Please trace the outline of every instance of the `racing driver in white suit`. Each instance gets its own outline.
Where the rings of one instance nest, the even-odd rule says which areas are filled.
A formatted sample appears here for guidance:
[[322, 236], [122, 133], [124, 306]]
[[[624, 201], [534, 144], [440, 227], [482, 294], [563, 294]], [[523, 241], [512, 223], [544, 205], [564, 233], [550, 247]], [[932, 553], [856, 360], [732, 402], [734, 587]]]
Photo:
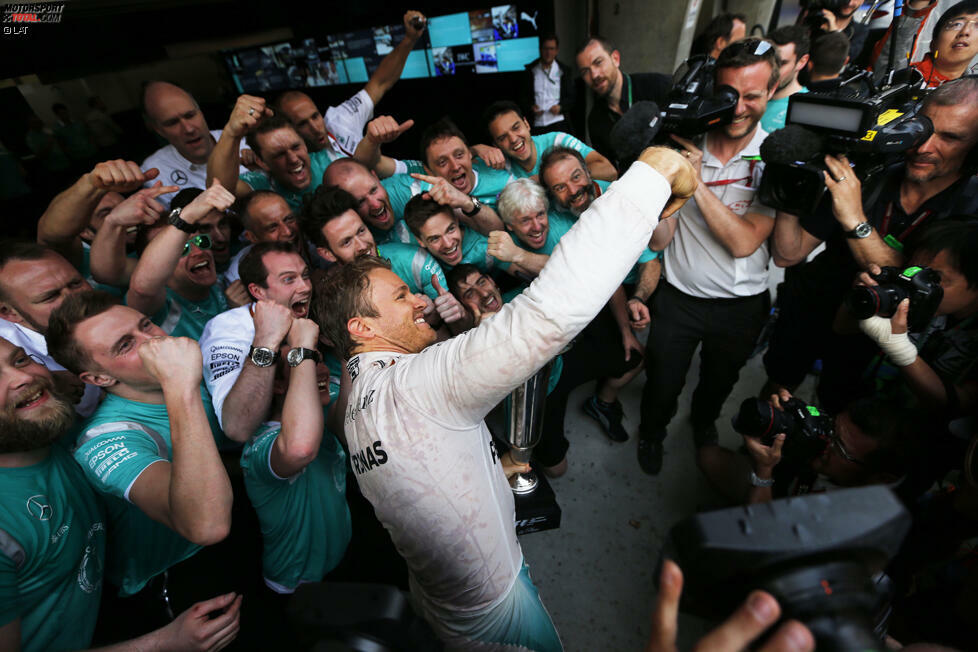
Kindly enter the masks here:
[[436, 335], [423, 318], [425, 306], [380, 258], [366, 257], [336, 269], [320, 284], [318, 318], [331, 341], [349, 356], [347, 367], [353, 382], [343, 422], [353, 468], [360, 486], [409, 567], [412, 592], [428, 620], [449, 649], [502, 650], [561, 650], [561, 642], [528, 574], [516, 536], [514, 500], [483, 418], [492, 408], [554, 356], [595, 317], [639, 257], [661, 216], [671, 215], [696, 189], [696, 176], [690, 164], [674, 150], [649, 147], [625, 175], [596, 200], [557, 247], [531, 287], [477, 327], [431, 347]]

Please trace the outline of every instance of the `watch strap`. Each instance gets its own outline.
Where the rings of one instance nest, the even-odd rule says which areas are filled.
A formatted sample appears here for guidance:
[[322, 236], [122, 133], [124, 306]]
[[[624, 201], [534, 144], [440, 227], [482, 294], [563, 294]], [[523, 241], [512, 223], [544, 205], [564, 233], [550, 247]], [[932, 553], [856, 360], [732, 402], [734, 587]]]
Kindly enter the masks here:
[[473, 209], [470, 211], [462, 211], [463, 215], [467, 217], [471, 217], [477, 214], [481, 210], [482, 206], [481, 202], [477, 198], [469, 196], [473, 203]]
[[167, 221], [170, 225], [186, 233], [191, 234], [196, 233], [197, 227], [194, 225], [187, 222], [180, 217], [182, 208], [175, 208], [168, 213]]
[[773, 478], [765, 479], [761, 478], [751, 469], [750, 476], [750, 483], [752, 486], [765, 488], [773, 486], [775, 482]]
[[[310, 359], [317, 363], [321, 361], [322, 357], [318, 350], [302, 347], [295, 347], [290, 350], [288, 356], [290, 359], [289, 361], [291, 366], [298, 366], [298, 364], [307, 359]], [[297, 350], [301, 356], [301, 357], [295, 365], [292, 365], [291, 361], [292, 353]]]
[[851, 239], [860, 239], [868, 237], [872, 233], [873, 229], [872, 225], [864, 221], [857, 225], [852, 229], [846, 232], [846, 236]]

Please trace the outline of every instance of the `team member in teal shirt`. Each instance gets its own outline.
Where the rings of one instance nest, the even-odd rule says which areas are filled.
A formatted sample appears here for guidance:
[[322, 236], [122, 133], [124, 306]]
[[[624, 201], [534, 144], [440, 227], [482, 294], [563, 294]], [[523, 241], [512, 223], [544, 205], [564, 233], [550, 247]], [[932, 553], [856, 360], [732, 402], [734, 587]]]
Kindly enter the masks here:
[[404, 221], [404, 212], [405, 202], [398, 200], [396, 211], [391, 199], [402, 180], [406, 180], [411, 184], [416, 184], [416, 189], [410, 185], [399, 197], [409, 197], [420, 192], [420, 186], [422, 182], [411, 179], [409, 175], [396, 175], [382, 179], [370, 168], [353, 158], [345, 158], [332, 162], [327, 169], [323, 181], [324, 185], [339, 187], [351, 194], [356, 200], [357, 206], [356, 210], [362, 220], [369, 228], [377, 244], [392, 242], [417, 245], [417, 240]]
[[530, 125], [516, 103], [504, 100], [495, 102], [489, 106], [484, 115], [484, 121], [493, 143], [500, 148], [509, 160], [509, 168], [514, 176], [518, 178], [531, 177], [538, 178], [542, 158], [547, 151], [556, 146], [568, 147], [580, 153], [584, 159], [592, 177], [610, 182], [617, 179], [617, 171], [608, 159], [572, 135], [561, 132], [552, 132], [531, 137]]
[[90, 483], [105, 497], [114, 520], [108, 576], [124, 597], [138, 592], [151, 579], [207, 545], [223, 540], [230, 529], [231, 487], [215, 444], [220, 432], [202, 381], [201, 352], [195, 340], [169, 337], [147, 317], [129, 307], [119, 305], [111, 295], [94, 291], [70, 295], [52, 315], [46, 338], [51, 355], [87, 383], [102, 387], [108, 396], [82, 428], [74, 455]]
[[199, 228], [198, 224], [213, 211], [224, 212], [234, 201], [233, 195], [216, 181], [211, 187], [199, 195], [184, 208], [171, 211], [167, 225], [156, 234], [145, 248], [133, 272], [126, 298], [128, 305], [149, 316], [168, 335], [198, 339], [208, 321], [228, 308], [224, 292], [218, 281], [217, 272], [213, 256], [209, 250], [211, 243], [210, 237], [204, 234], [193, 235]]
[[495, 267], [495, 260], [488, 252], [488, 238], [462, 225], [451, 209], [421, 195], [412, 198], [407, 204], [405, 221], [417, 238], [420, 246], [432, 254], [439, 262], [445, 271], [451, 270], [454, 266], [464, 263], [474, 264], [482, 272], [488, 273]]
[[317, 350], [319, 328], [311, 319], [294, 319], [280, 354], [273, 392], [271, 419], [261, 426], [243, 450], [241, 462], [248, 495], [258, 515], [263, 537], [263, 572], [266, 584], [277, 593], [291, 593], [302, 583], [320, 581], [343, 557], [351, 536], [351, 519], [345, 496], [346, 474], [346, 456], [335, 436], [324, 427], [324, 413], [330, 400], [329, 373]]

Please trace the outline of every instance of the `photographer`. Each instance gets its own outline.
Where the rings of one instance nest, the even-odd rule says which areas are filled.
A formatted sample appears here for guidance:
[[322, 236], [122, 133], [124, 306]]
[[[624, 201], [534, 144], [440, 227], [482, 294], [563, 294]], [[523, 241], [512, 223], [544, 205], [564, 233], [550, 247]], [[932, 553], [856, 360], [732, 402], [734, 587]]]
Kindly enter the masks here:
[[863, 197], [861, 184], [845, 157], [825, 157], [832, 173], [825, 175], [832, 202], [824, 201], [816, 214], [802, 219], [779, 213], [774, 229], [773, 248], [774, 263], [785, 268], [803, 261], [822, 241], [827, 249], [786, 279], [779, 292], [780, 313], [764, 361], [769, 381], [760, 395], [767, 396], [779, 387], [795, 388], [814, 364], [832, 345], [831, 325], [837, 309], [855, 274], [870, 265], [897, 266], [903, 264], [902, 243], [921, 227], [956, 214], [973, 215], [978, 207], [978, 182], [971, 175], [970, 153], [978, 139], [978, 79], [963, 79], [948, 83], [933, 92], [924, 102], [920, 112], [934, 123], [934, 134], [919, 147], [908, 150], [905, 163], [890, 169], [876, 198]]
[[[743, 435], [746, 455], [717, 445], [701, 447], [697, 454], [697, 461], [705, 476], [722, 493], [737, 504], [767, 502], [776, 497], [794, 496], [848, 487], [897, 483], [908, 473], [919, 458], [921, 423], [920, 414], [894, 401], [873, 397], [854, 401], [836, 416], [820, 452], [815, 455], [793, 454], [782, 463], [782, 450], [788, 438], [801, 439], [806, 436], [800, 432], [777, 433], [769, 446], [756, 437]], [[785, 403], [793, 398], [786, 389], [768, 399], [774, 409], [785, 411]], [[797, 447], [802, 442], [794, 441], [788, 447]]]
[[863, 0], [801, 0], [803, 9], [798, 18], [798, 23], [808, 26], [812, 33], [813, 41], [820, 33], [841, 32], [848, 40], [850, 45], [849, 50], [849, 56], [854, 60], [858, 60], [865, 44], [869, 30], [868, 25], [854, 21], [854, 15], [861, 5]]
[[[947, 419], [974, 412], [978, 401], [978, 326], [974, 315], [978, 314], [978, 263], [973, 256], [978, 244], [978, 223], [947, 221], [929, 226], [915, 242], [910, 260], [912, 266], [932, 269], [939, 276], [943, 295], [933, 317], [923, 329], [908, 329], [908, 314], [912, 300], [904, 298], [891, 318], [876, 315], [860, 321], [859, 326], [874, 345], [861, 338], [863, 356], [849, 355], [824, 368], [822, 382], [835, 393], [856, 394], [883, 393], [933, 411]], [[876, 286], [878, 281], [864, 272], [860, 277], [861, 284]], [[871, 271], [878, 276], [881, 270], [874, 265]]]

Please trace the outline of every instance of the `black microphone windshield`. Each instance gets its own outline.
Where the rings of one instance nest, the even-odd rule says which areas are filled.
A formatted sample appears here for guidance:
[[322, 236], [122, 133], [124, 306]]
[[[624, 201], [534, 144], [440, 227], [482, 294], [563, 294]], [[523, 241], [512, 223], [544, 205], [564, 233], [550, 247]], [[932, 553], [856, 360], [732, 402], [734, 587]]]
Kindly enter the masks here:
[[634, 103], [616, 123], [610, 133], [610, 144], [619, 161], [631, 161], [636, 159], [643, 149], [650, 145], [657, 134], [661, 125], [660, 110], [656, 103], [651, 101], [639, 101]]
[[790, 125], [770, 133], [760, 146], [760, 154], [764, 163], [775, 163], [788, 164], [800, 161], [808, 161], [824, 151], [825, 145], [825, 138], [799, 125]]

